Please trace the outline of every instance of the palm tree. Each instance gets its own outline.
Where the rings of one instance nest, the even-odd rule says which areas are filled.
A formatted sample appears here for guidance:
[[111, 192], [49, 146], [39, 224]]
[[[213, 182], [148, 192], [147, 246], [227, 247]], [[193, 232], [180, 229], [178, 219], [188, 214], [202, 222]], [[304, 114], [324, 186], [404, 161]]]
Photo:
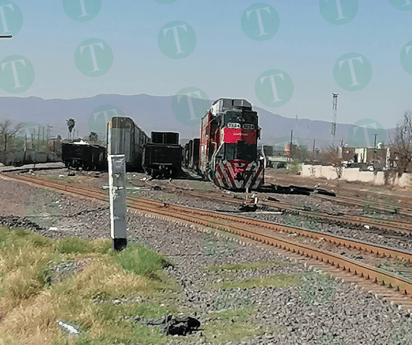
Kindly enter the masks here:
[[69, 131], [69, 138], [70, 140], [71, 133], [75, 125], [75, 120], [72, 118], [68, 119], [70, 120], [66, 120]]

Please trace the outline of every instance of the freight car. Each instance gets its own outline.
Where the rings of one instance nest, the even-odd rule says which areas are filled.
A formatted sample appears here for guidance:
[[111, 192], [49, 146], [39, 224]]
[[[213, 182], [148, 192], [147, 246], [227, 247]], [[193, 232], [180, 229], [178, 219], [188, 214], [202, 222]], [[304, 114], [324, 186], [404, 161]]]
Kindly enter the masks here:
[[[201, 121], [201, 133], [199, 153], [199, 160], [197, 168], [204, 177], [209, 179], [220, 187], [233, 190], [259, 189], [264, 181], [264, 164], [257, 151], [257, 141], [260, 137], [260, 129], [258, 126], [258, 116], [257, 112], [253, 111], [250, 103], [243, 99], [229, 99], [221, 98], [214, 102], [209, 110]], [[195, 162], [195, 156], [192, 161]]]
[[183, 149], [179, 144], [179, 133], [167, 132], [152, 132], [151, 137], [151, 141], [144, 146], [143, 161], [143, 167], [145, 172], [153, 177], [176, 177], [181, 172], [182, 158], [182, 153]]
[[107, 170], [107, 163], [106, 148], [103, 146], [90, 144], [81, 140], [80, 142], [62, 143], [62, 159], [66, 167], [76, 168], [77, 169], [81, 168], [85, 170]]
[[183, 161], [182, 163], [185, 168], [188, 168], [189, 160], [189, 145], [190, 141], [186, 143], [183, 149]]
[[131, 118], [127, 117], [114, 117], [107, 123], [107, 153], [112, 155], [117, 154], [125, 154], [126, 168], [129, 171], [142, 171], [143, 149], [145, 144], [149, 142], [149, 138], [144, 131], [137, 126]]
[[188, 168], [192, 170], [198, 170], [199, 164], [199, 153], [200, 141], [199, 137], [194, 139], [190, 140], [185, 146], [183, 150], [183, 158], [184, 162], [183, 165], [187, 168]]

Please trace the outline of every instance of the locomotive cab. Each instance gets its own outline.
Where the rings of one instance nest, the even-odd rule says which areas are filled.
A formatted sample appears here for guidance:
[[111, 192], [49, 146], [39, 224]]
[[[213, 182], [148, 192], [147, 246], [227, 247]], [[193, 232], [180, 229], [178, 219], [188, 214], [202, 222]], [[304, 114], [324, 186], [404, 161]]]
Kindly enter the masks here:
[[203, 174], [211, 179], [219, 186], [230, 189], [256, 189], [260, 187], [263, 182], [263, 163], [259, 160], [257, 152], [257, 142], [260, 131], [257, 112], [253, 111], [251, 105], [248, 101], [241, 99], [220, 99], [213, 103], [211, 108], [202, 120], [200, 156], [200, 168]]

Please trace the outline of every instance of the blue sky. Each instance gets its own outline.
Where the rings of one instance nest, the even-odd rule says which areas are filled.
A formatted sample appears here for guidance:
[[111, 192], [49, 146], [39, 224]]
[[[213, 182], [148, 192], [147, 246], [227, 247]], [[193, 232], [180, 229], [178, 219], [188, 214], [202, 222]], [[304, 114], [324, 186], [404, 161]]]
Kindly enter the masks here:
[[[257, 41], [246, 36], [241, 25], [241, 18], [247, 8], [256, 2], [227, 0], [223, 1], [178, 0], [169, 4], [161, 4], [153, 0], [130, 0], [114, 1], [102, 0], [101, 8], [96, 17], [89, 21], [79, 22], [72, 19], [65, 13], [62, 0], [13, 0], [23, 14], [23, 25], [12, 40], [1, 40], [0, 61], [11, 55], [21, 55], [32, 63], [35, 73], [34, 81], [26, 91], [15, 94], [0, 89], [0, 97], [24, 97], [35, 96], [47, 99], [56, 98], [70, 99], [112, 93], [127, 95], [142, 94], [170, 96], [187, 87], [199, 87], [211, 100], [221, 97], [246, 98], [255, 105], [282, 116], [331, 121], [332, 117], [332, 92], [339, 92], [338, 122], [350, 124], [362, 119], [374, 119], [387, 128], [395, 126], [405, 110], [412, 109], [412, 76], [403, 69], [400, 58], [402, 49], [412, 38], [412, 11], [401, 11], [391, 4], [408, 0], [394, 0], [360, 1], [356, 16], [346, 24], [335, 25], [325, 20], [320, 11], [320, 1], [337, 7], [336, 0], [264, 1], [279, 14], [279, 29], [269, 40]], [[76, 66], [74, 55], [80, 43], [91, 38], [101, 39], [109, 45], [113, 53], [113, 63], [108, 71], [99, 77], [92, 77], [82, 74]], [[164, 25], [177, 20], [190, 24], [196, 35], [196, 45], [191, 55], [179, 60], [168, 58], [159, 48], [158, 35]], [[335, 64], [341, 56], [354, 52], [368, 59], [372, 68], [372, 78], [362, 90], [350, 92], [338, 85], [333, 72]], [[293, 81], [294, 90], [289, 102], [279, 107], [268, 107], [257, 98], [254, 85], [261, 74], [272, 69], [284, 71]], [[341, 5], [345, 11], [354, 0], [340, 0]], [[251, 14], [250, 25], [257, 25], [257, 14]], [[9, 0], [1, 0], [0, 5], [10, 4]], [[84, 0], [86, 4], [94, 0]]]

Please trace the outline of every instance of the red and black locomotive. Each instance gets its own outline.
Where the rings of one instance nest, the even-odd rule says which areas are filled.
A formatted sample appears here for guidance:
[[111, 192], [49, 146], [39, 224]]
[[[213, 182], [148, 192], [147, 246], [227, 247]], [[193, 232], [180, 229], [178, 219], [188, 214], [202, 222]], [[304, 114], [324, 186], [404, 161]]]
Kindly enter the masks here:
[[257, 112], [253, 111], [251, 105], [248, 101], [241, 99], [227, 99], [221, 98], [214, 102], [210, 109], [201, 121], [201, 133], [199, 153], [199, 161], [197, 169], [204, 176], [208, 178], [218, 186], [224, 188], [233, 190], [258, 189], [264, 182], [264, 166], [263, 161], [259, 157], [257, 149], [257, 141], [260, 137], [260, 129], [258, 126], [258, 117]]

